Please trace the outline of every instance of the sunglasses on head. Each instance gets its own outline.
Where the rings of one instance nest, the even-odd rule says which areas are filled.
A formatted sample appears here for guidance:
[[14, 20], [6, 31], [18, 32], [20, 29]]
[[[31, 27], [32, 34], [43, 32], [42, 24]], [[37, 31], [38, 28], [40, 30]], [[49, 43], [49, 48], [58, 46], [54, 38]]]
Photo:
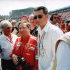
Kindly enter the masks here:
[[33, 17], [35, 18], [33, 19], [41, 18], [44, 16], [42, 15], [38, 15]]

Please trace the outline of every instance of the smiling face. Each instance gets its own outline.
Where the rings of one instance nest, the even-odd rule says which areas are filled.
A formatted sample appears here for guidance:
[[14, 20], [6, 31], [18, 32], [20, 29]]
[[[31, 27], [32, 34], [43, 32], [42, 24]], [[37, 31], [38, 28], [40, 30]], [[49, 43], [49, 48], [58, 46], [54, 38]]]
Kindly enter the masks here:
[[21, 37], [24, 37], [30, 34], [30, 30], [27, 26], [26, 24], [28, 23], [21, 23], [19, 26], [19, 32]]
[[8, 36], [11, 34], [12, 30], [12, 26], [10, 26], [7, 24], [5, 24], [3, 29], [2, 29], [5, 35]]

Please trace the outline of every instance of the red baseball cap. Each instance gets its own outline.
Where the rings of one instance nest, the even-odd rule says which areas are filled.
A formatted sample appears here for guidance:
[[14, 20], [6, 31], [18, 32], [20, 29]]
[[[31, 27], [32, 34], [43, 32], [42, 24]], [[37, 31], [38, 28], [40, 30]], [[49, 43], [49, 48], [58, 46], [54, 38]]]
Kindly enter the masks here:
[[24, 18], [24, 17], [28, 19], [28, 16], [26, 15], [22, 15], [21, 19], [22, 18]]

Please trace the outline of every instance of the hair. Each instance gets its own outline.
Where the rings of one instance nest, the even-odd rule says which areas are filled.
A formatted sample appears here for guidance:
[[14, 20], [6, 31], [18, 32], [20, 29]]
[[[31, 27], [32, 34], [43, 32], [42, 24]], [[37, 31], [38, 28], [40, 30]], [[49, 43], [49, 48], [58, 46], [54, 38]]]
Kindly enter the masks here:
[[29, 28], [31, 28], [31, 24], [29, 22], [25, 21], [21, 21], [18, 25], [18, 29], [19, 27], [19, 25], [23, 23]]
[[43, 11], [44, 14], [48, 14], [48, 11], [46, 7], [42, 6], [35, 8], [34, 11], [44, 10]]
[[51, 15], [50, 20], [53, 21], [53, 17], [54, 15], [58, 15], [59, 14], [55, 13]]
[[12, 24], [16, 24], [16, 20], [12, 20], [11, 23]]
[[22, 15], [21, 18], [25, 18], [24, 17], [28, 19], [28, 16], [26, 15]]
[[8, 20], [4, 20], [2, 21], [1, 22], [1, 28], [4, 28], [6, 24], [11, 27], [12, 27], [12, 25]]

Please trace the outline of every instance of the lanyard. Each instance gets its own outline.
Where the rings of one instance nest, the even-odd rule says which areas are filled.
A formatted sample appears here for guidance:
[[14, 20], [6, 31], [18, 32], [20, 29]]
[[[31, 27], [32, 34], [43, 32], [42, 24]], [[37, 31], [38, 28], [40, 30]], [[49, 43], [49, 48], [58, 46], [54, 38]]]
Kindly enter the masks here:
[[39, 48], [43, 48], [43, 42], [46, 32], [43, 32], [42, 36], [39, 35]]
[[39, 35], [39, 55], [40, 53], [40, 49], [44, 49], [43, 42], [46, 32], [43, 32], [42, 36]]

